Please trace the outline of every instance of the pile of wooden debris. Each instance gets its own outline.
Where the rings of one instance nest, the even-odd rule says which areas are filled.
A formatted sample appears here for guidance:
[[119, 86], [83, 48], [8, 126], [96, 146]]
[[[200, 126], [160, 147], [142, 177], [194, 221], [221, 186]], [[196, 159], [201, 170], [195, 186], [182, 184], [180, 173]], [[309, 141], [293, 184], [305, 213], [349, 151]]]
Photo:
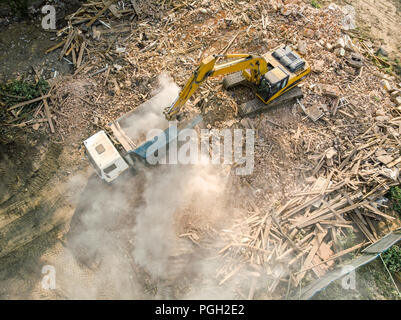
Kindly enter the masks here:
[[[256, 148], [254, 174], [245, 178], [237, 178], [237, 188], [251, 190], [235, 200], [245, 213], [229, 230], [212, 233], [222, 236], [217, 243], [227, 243], [218, 249], [225, 260], [217, 276], [221, 286], [238, 277], [249, 291], [239, 295], [247, 298], [260, 297], [285, 297], [291, 289], [301, 286], [303, 278], [320, 277], [346, 254], [354, 252], [375, 241], [387, 231], [380, 222], [398, 221], [386, 205], [384, 197], [391, 186], [399, 184], [401, 116], [394, 97], [400, 96], [393, 77], [381, 73], [370, 59], [377, 63], [371, 49], [352, 31], [341, 30], [343, 12], [336, 5], [317, 10], [304, 1], [271, 1], [265, 4], [254, 1], [240, 4], [227, 1], [203, 1], [201, 5], [162, 3], [158, 14], [154, 3], [137, 3], [119, 2], [120, 7], [107, 7], [112, 4], [89, 3], [72, 15], [68, 27], [57, 34], [64, 39], [57, 45], [63, 49], [60, 54], [75, 66], [75, 74], [68, 82], [90, 83], [92, 89], [76, 99], [70, 89], [57, 96], [59, 109], [69, 120], [68, 125], [61, 126], [65, 133], [83, 124], [76, 123], [77, 108], [86, 114], [83, 118], [99, 126], [130, 110], [150, 97], [153, 80], [162, 72], [169, 72], [181, 86], [201, 59], [210, 54], [226, 52], [265, 52], [284, 42], [294, 46], [312, 65], [313, 72], [302, 87], [305, 97], [293, 106], [291, 114], [284, 110], [258, 115], [241, 122], [237, 116], [238, 106], [250, 96], [241, 89], [232, 95], [221, 90], [219, 78], [207, 82], [186, 108], [202, 103], [208, 127], [220, 128], [244, 126], [256, 128], [259, 142]], [[188, 233], [193, 242], [207, 241], [208, 233], [197, 234], [193, 223]], [[359, 242], [343, 244], [349, 230], [357, 232]]]

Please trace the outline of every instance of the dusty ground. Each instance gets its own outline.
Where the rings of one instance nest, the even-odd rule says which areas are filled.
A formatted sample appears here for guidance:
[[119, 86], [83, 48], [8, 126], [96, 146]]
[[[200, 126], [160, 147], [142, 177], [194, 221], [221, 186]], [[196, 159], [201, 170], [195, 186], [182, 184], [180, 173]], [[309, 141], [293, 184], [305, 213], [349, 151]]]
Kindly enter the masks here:
[[[183, 251], [169, 260], [178, 260], [178, 269], [168, 271], [169, 279], [161, 279], [167, 283], [162, 286], [143, 270], [145, 266], [132, 265], [132, 230], [135, 226], [131, 212], [125, 212], [121, 215], [118, 204], [122, 193], [124, 201], [147, 202], [141, 186], [154, 183], [153, 177], [140, 175], [129, 177], [128, 184], [136, 186], [134, 190], [127, 190], [125, 185], [114, 191], [100, 183], [92, 173], [82, 152], [82, 140], [100, 128], [96, 121], [100, 119], [100, 125], [129, 110], [139, 101], [146, 98], [156, 76], [138, 73], [129, 85], [123, 81], [132, 79], [126, 75], [121, 79], [123, 95], [133, 89], [143, 95], [139, 100], [119, 104], [123, 97], [117, 95], [110, 101], [96, 100], [96, 96], [90, 97], [91, 105], [73, 100], [64, 102], [64, 112], [71, 117], [78, 111], [83, 114], [60, 127], [57, 136], [49, 141], [46, 133], [30, 131], [28, 136], [22, 129], [19, 138], [2, 136], [0, 167], [0, 263], [0, 299], [23, 298], [136, 298], [171, 297], [171, 291], [178, 291], [173, 294], [182, 298], [182, 292], [188, 293], [188, 282], [198, 276], [181, 281], [179, 286], [172, 289], [169, 282], [175, 279], [194, 251], [199, 256], [205, 255], [212, 259], [208, 247], [194, 250], [192, 242], [183, 240], [174, 247], [176, 251]], [[292, 167], [301, 167], [290, 151], [293, 146], [267, 119], [281, 126], [281, 130], [291, 130], [294, 137], [304, 117], [291, 106], [282, 106], [255, 118], [255, 124], [264, 129], [259, 132], [258, 149], [269, 152], [269, 159], [261, 156], [256, 158], [258, 173], [248, 179], [255, 194], [265, 193], [271, 195], [274, 202], [296, 188], [304, 176]], [[400, 37], [399, 12], [391, 2], [353, 1], [358, 13], [358, 19], [371, 27], [369, 31], [390, 48], [393, 55], [399, 54]], [[51, 292], [41, 289], [42, 269], [43, 265], [54, 265], [57, 271], [58, 289]], [[13, 56], [11, 51], [6, 51], [6, 61], [10, 62], [1, 73], [7, 76], [16, 71], [28, 70], [31, 62], [20, 67], [13, 59], [25, 60], [27, 55]], [[60, 92], [83, 91], [92, 91], [91, 81], [71, 79]], [[211, 111], [210, 117], [206, 116], [207, 123], [218, 126], [236, 118], [233, 110], [223, 114]], [[201, 225], [203, 231], [215, 236], [215, 229], [222, 229], [228, 216], [223, 215], [221, 219], [216, 219], [209, 225]], [[208, 39], [209, 52], [218, 51], [229, 37], [218, 40]], [[273, 44], [248, 38], [250, 46], [264, 50]], [[213, 273], [202, 266], [197, 266], [199, 281]], [[230, 203], [233, 209], [229, 217], [237, 217], [242, 204]], [[97, 115], [98, 103], [113, 109], [113, 113], [104, 112]], [[195, 23], [194, 32], [203, 25], [212, 24], [215, 18]], [[194, 65], [187, 62], [180, 72], [185, 77]], [[100, 207], [110, 207], [110, 202], [117, 204], [115, 210], [100, 211]], [[221, 297], [220, 289], [209, 285], [214, 291], [212, 296]], [[92, 239], [89, 245], [79, 240], [79, 235], [85, 235], [84, 240]], [[105, 215], [86, 216], [85, 212], [100, 212]], [[165, 61], [165, 68], [169, 70], [175, 61]], [[114, 85], [109, 83], [104, 90], [115, 91]], [[216, 98], [215, 102], [219, 103], [228, 97], [223, 95]], [[242, 99], [241, 92], [235, 92], [233, 99]], [[227, 297], [243, 298], [242, 293], [236, 293]], [[8, 43], [10, 37], [9, 33], [0, 39]], [[188, 218], [183, 212], [182, 220], [187, 222]], [[178, 233], [192, 229], [188, 226]], [[194, 201], [190, 195], [185, 201]], [[11, 26], [9, 30], [23, 26]], [[121, 242], [130, 244], [122, 247]], [[217, 217], [219, 212], [215, 209], [214, 213]], [[212, 193], [204, 195], [212, 198]], [[95, 94], [102, 93], [98, 88]], [[39, 60], [41, 55], [35, 51]], [[158, 195], [163, 196], [164, 189]]]
[[350, 0], [352, 1], [345, 1], [356, 8], [358, 26], [368, 34], [373, 40], [378, 42], [385, 48], [387, 48], [389, 54], [401, 60], [401, 35], [400, 31], [401, 27], [401, 1], [397, 0], [390, 1], [380, 0]]

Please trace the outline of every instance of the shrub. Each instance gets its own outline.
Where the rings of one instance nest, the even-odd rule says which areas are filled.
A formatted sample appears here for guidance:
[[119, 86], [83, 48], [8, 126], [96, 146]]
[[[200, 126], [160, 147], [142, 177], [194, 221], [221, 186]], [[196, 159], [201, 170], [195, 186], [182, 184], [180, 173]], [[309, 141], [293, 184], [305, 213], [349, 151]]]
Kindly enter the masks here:
[[395, 186], [390, 188], [390, 197], [393, 203], [393, 207], [395, 211], [399, 214], [401, 214], [401, 189], [399, 186]]
[[400, 272], [401, 270], [401, 249], [398, 245], [393, 245], [389, 250], [382, 254], [383, 259], [387, 266], [390, 271], [395, 272]]

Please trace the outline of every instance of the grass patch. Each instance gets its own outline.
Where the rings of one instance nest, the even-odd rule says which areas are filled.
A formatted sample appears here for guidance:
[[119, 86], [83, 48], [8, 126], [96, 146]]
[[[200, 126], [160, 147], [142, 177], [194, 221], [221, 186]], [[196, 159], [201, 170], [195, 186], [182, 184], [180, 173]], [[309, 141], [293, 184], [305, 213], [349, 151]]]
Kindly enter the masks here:
[[320, 3], [316, 0], [312, 0], [310, 4], [313, 5], [311, 6], [318, 9], [322, 7], [321, 6]]
[[13, 80], [15, 81], [0, 84], [1, 97], [1, 101], [7, 106], [11, 106], [19, 102], [33, 99], [38, 97], [41, 95], [40, 90], [44, 93], [50, 88], [48, 82], [41, 78], [37, 83], [19, 80]]
[[382, 257], [387, 266], [390, 271], [395, 273], [397, 272], [401, 272], [401, 249], [398, 245], [393, 245], [389, 250], [382, 254]]
[[401, 215], [401, 187], [399, 186], [394, 186], [390, 188], [389, 196], [392, 201], [393, 205], [393, 209], [400, 215]]
[[313, 298], [315, 300], [384, 300], [388, 299], [393, 300], [399, 300], [400, 298], [384, 267], [383, 263], [378, 258], [366, 265], [362, 266], [356, 270], [356, 286], [355, 290], [349, 289], [349, 290], [342, 288], [342, 279], [339, 279], [330, 284], [327, 288], [316, 294]]
[[[6, 110], [15, 104], [37, 98], [41, 96], [41, 91], [44, 95], [49, 89], [49, 83], [43, 79], [38, 80], [40, 81], [34, 82], [20, 80], [16, 80], [4, 83], [0, 83], [0, 122], [6, 119], [10, 116], [10, 112]], [[23, 110], [24, 113], [28, 112], [32, 110], [38, 106], [40, 102], [36, 102], [25, 106]]]

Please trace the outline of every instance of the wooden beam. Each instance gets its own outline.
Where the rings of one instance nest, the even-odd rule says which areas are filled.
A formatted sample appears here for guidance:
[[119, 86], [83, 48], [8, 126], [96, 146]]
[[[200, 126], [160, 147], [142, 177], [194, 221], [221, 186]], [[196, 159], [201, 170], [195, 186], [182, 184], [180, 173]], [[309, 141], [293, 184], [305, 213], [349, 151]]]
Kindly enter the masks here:
[[19, 103], [7, 109], [8, 111], [13, 110], [20, 107], [31, 104], [32, 103], [37, 102], [41, 100], [43, 100], [50, 97], [52, 95], [48, 94], [37, 98], [27, 101]]

